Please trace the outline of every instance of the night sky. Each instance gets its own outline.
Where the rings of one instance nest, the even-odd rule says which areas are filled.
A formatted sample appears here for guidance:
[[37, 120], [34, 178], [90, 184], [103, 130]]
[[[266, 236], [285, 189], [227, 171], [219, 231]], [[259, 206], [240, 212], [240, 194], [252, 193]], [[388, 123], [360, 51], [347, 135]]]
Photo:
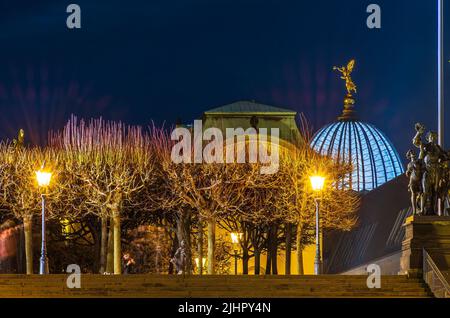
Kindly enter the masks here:
[[[352, 77], [358, 86], [357, 109], [360, 119], [372, 123], [387, 134], [403, 158], [413, 136], [415, 122], [422, 121], [431, 129], [437, 129], [436, 35], [437, 29], [437, 6], [435, 0], [325, 0], [185, 0], [181, 1], [167, 0], [118, 1], [111, 0], [33, 1], [0, 1], [0, 137], [13, 137], [20, 126], [24, 128], [33, 143], [42, 143], [49, 128], [60, 129], [71, 113], [84, 117], [101, 116], [134, 124], [148, 125], [151, 121], [172, 124], [179, 118], [189, 123], [205, 110], [242, 99], [250, 100], [293, 109], [306, 115], [315, 129], [333, 120], [341, 113], [345, 85], [332, 70], [333, 65], [341, 65], [354, 57], [358, 63]], [[371, 3], [380, 4], [382, 11], [382, 30], [368, 29], [366, 25], [366, 6]], [[66, 26], [66, 8], [72, 2], [81, 6], [82, 29], [69, 31]], [[450, 84], [450, 63], [445, 64], [447, 88]], [[447, 16], [446, 34], [450, 34], [450, 10], [446, 10]], [[447, 109], [450, 115], [450, 89], [446, 89]], [[450, 60], [450, 38], [446, 43], [446, 60]], [[450, 126], [446, 133], [446, 142], [450, 145]]]

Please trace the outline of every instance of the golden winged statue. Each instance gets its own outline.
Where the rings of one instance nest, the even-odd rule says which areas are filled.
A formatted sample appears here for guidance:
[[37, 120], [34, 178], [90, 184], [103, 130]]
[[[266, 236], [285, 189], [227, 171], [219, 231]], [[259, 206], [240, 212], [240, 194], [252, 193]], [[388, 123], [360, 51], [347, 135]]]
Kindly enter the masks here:
[[13, 139], [13, 146], [16, 148], [21, 148], [24, 144], [25, 134], [23, 129], [20, 129], [18, 133], [18, 135], [17, 139]]
[[357, 88], [351, 77], [351, 74], [353, 70], [355, 64], [355, 60], [353, 58], [347, 65], [347, 66], [338, 67], [334, 66], [332, 70], [336, 70], [341, 73], [341, 79], [345, 80], [346, 88], [349, 96], [351, 96], [353, 91], [355, 93], [357, 92]]

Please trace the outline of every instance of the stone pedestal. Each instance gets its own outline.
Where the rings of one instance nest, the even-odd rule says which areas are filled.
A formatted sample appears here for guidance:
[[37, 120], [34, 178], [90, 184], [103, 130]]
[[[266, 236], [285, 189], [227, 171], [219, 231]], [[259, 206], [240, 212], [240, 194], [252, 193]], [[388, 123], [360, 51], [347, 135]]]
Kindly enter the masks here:
[[441, 271], [450, 269], [450, 216], [412, 216], [407, 218], [404, 225], [405, 229], [405, 238], [402, 243], [402, 252], [400, 262], [400, 274], [407, 274], [411, 275], [420, 274], [422, 270], [422, 249], [425, 248]]

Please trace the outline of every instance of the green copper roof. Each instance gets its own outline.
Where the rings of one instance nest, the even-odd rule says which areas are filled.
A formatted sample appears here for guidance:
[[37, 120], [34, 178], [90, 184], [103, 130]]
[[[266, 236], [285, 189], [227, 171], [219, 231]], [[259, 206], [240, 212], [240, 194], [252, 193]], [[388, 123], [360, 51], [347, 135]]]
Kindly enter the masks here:
[[205, 114], [241, 113], [281, 113], [294, 115], [297, 113], [292, 110], [263, 104], [252, 101], [238, 101], [233, 103], [222, 106], [206, 111], [205, 110]]

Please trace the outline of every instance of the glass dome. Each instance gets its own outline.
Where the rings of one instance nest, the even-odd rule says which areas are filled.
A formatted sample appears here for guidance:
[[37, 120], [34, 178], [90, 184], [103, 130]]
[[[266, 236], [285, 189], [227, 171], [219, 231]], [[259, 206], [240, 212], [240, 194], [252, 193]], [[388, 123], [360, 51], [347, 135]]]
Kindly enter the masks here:
[[404, 172], [399, 155], [391, 143], [384, 134], [373, 125], [355, 120], [340, 120], [324, 127], [317, 132], [313, 138], [311, 145], [316, 151], [324, 155], [330, 156], [340, 162], [353, 163], [353, 172], [349, 175], [346, 183], [350, 184], [351, 188], [356, 191], [369, 191], [396, 177]]

